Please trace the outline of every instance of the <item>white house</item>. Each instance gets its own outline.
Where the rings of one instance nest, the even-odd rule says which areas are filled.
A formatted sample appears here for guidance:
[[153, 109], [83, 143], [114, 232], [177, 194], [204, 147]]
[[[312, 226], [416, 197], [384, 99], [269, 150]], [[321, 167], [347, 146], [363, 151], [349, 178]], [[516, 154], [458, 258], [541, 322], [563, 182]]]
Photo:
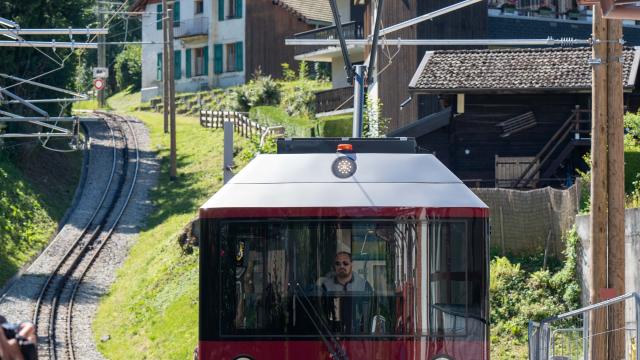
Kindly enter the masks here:
[[[217, 87], [226, 87], [241, 84], [259, 67], [264, 74], [280, 76], [282, 62], [294, 63], [295, 49], [284, 45], [284, 39], [296, 33], [310, 30], [323, 26], [330, 25], [332, 17], [328, 2], [313, 0], [182, 0], [174, 2], [174, 38], [176, 92], [190, 92]], [[142, 71], [142, 101], [162, 94], [162, 0], [137, 0], [130, 9], [146, 13], [142, 16]]]

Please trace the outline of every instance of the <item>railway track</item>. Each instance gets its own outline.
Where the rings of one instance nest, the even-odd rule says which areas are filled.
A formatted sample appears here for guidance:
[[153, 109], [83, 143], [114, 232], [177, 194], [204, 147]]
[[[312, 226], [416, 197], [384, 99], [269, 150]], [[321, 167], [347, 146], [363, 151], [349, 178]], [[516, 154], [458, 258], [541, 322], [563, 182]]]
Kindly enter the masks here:
[[139, 165], [139, 157], [137, 139], [129, 120], [107, 113], [99, 113], [109, 130], [113, 149], [110, 174], [97, 205], [83, 228], [75, 238], [41, 287], [35, 303], [33, 314], [33, 321], [36, 325], [39, 345], [38, 352], [41, 359], [77, 359], [78, 352], [74, 346], [75, 336], [86, 336], [86, 334], [74, 334], [74, 301], [85, 276], [109, 240], [130, 201], [136, 183]]

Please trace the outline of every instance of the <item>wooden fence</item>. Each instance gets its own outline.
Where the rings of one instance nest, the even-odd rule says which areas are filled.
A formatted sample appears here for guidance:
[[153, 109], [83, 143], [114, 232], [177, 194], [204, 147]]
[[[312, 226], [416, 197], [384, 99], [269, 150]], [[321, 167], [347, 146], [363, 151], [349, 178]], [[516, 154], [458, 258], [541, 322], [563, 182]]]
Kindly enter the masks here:
[[279, 137], [284, 136], [285, 132], [285, 128], [281, 126], [266, 127], [248, 118], [245, 113], [237, 112], [201, 110], [200, 113], [200, 125], [207, 128], [221, 128], [224, 126], [224, 122], [229, 121], [234, 123], [234, 131], [245, 138], [250, 138], [255, 135], [258, 136], [262, 136], [266, 131], [269, 135]]

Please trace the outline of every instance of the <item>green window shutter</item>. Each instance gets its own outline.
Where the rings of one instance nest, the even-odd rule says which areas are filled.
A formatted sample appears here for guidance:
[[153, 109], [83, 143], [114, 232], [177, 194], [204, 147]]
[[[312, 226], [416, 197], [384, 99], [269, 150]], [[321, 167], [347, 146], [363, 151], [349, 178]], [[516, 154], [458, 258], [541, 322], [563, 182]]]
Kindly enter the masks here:
[[225, 0], [218, 0], [218, 20], [220, 21], [224, 21], [225, 19], [225, 14], [224, 10], [225, 6]]
[[185, 59], [186, 65], [185, 63], [186, 68], [185, 75], [186, 78], [191, 78], [191, 54], [192, 50], [190, 49], [186, 49], [185, 52]]
[[157, 53], [157, 74], [156, 79], [160, 81], [161, 80], [162, 80], [163, 69], [162, 62], [163, 62], [162, 60], [163, 54], [161, 53]]
[[204, 75], [208, 75], [208, 57], [209, 59], [208, 50], [208, 46], [205, 46], [203, 50], [204, 60], [203, 59], [204, 65]]
[[236, 50], [236, 71], [243, 71], [243, 42], [238, 42], [235, 44]]
[[182, 74], [181, 73], [181, 51], [179, 50], [175, 50], [174, 53], [174, 79], [180, 79]]
[[176, 1], [174, 4], [173, 9], [174, 27], [179, 27], [180, 25], [180, 1]]
[[243, 12], [242, 5], [242, 0], [236, 0], [236, 4], [235, 2], [236, 8], [235, 10], [236, 18], [242, 18], [242, 10]]
[[223, 72], [223, 45], [221, 44], [215, 44], [214, 47], [214, 73], [219, 74]]
[[162, 28], [162, 21], [163, 13], [162, 4], [157, 4], [156, 9], [157, 14], [156, 15], [156, 28], [157, 30], [161, 30]]

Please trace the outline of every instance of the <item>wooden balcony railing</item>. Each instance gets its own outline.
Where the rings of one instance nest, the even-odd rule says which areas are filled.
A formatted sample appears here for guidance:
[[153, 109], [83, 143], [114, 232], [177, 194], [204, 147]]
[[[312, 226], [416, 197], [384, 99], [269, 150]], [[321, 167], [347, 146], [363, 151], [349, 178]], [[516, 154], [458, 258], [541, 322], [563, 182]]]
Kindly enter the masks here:
[[316, 92], [316, 113], [323, 113], [353, 108], [353, 100], [352, 102], [353, 91], [353, 87], [342, 87], [344, 88], [339, 88]]
[[[320, 28], [295, 34], [294, 39], [338, 39], [337, 30], [336, 25], [329, 26]], [[352, 21], [347, 23], [342, 24], [342, 28], [345, 39], [364, 39], [364, 27], [363, 22], [357, 21]], [[327, 47], [317, 46], [295, 46], [295, 55], [298, 55], [315, 51]]]

